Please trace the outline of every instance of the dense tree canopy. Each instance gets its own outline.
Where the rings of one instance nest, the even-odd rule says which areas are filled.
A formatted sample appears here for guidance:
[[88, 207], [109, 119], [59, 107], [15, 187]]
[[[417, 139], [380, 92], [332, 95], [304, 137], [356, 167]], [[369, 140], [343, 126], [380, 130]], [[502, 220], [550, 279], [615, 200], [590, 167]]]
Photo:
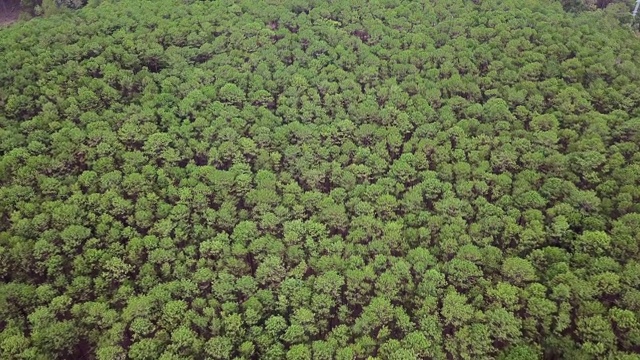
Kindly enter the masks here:
[[569, 14], [560, 3], [543, 0], [361, 1], [231, 1], [124, 0], [108, 1], [0, 30], [0, 315], [0, 359], [474, 359], [638, 359], [640, 343], [640, 43], [615, 10]]

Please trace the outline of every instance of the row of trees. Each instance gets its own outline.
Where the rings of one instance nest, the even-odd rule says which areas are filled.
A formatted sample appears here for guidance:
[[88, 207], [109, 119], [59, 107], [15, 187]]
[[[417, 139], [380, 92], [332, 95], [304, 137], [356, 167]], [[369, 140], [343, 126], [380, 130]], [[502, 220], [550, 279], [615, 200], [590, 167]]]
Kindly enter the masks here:
[[568, 15], [560, 5], [542, 1], [312, 1], [290, 0], [274, 3], [247, 1], [192, 2], [123, 0], [1, 29], [0, 35], [0, 151], [0, 358], [173, 359], [442, 359], [635, 359], [640, 348], [640, 79], [640, 44], [612, 11]]
[[[88, 4], [92, 6], [97, 6], [103, 0], [13, 0], [18, 3], [28, 16], [40, 16], [38, 15], [50, 16], [59, 12], [65, 9], [79, 9]], [[565, 11], [574, 12], [591, 11], [606, 8], [612, 4], [610, 11], [616, 12], [629, 23], [631, 20], [629, 14], [636, 0], [559, 0], [562, 6]], [[186, 3], [190, 3], [194, 0], [182, 0]], [[474, 4], [479, 4], [483, 1], [473, 1]]]

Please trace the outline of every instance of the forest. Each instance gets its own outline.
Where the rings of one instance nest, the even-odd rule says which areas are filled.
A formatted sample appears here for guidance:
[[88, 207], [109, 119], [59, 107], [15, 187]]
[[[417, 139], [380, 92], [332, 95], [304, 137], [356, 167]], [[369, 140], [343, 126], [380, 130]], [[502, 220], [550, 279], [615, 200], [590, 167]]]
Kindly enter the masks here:
[[72, 11], [60, 10], [0, 29], [0, 359], [135, 359], [437, 360], [640, 359], [640, 39], [631, 26], [630, 3], [622, 2], [591, 11], [567, 11], [562, 2], [547, 0], [268, 0], [262, 1], [102, 0]]
[[[1, 0], [0, 5], [0, 26], [2, 23], [2, 13], [12, 13], [16, 18], [19, 14], [14, 11], [20, 9], [22, 18], [29, 19], [35, 16], [49, 16], [63, 11], [79, 9], [88, 5], [93, 7], [98, 5], [104, 0]], [[611, 5], [620, 4], [617, 11], [629, 12], [636, 0], [547, 0], [559, 2], [566, 11], [574, 12], [591, 11], [599, 9], [604, 9]], [[190, 3], [203, 0], [181, 0], [185, 3]], [[483, 0], [469, 0], [478, 3]], [[110, 0], [114, 2], [120, 0]]]

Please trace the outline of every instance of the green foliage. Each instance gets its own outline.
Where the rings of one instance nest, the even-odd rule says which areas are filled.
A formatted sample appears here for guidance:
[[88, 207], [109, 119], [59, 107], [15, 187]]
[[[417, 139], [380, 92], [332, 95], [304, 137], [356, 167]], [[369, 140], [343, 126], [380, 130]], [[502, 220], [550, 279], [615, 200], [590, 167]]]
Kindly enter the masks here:
[[522, 359], [634, 359], [640, 347], [640, 196], [640, 43], [625, 25], [624, 4], [612, 4], [603, 11], [566, 13], [559, 2], [537, 1], [278, 1], [103, 0], [26, 2], [25, 7], [39, 5], [47, 17], [0, 30], [0, 346], [1, 359]]

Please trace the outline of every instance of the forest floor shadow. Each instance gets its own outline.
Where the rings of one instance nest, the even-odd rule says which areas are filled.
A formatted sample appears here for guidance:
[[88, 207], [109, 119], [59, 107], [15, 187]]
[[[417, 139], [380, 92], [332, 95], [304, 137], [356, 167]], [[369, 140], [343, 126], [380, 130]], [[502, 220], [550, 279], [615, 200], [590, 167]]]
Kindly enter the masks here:
[[0, 27], [7, 26], [17, 21], [18, 21], [20, 13], [20, 2], [13, 0], [0, 0]]

